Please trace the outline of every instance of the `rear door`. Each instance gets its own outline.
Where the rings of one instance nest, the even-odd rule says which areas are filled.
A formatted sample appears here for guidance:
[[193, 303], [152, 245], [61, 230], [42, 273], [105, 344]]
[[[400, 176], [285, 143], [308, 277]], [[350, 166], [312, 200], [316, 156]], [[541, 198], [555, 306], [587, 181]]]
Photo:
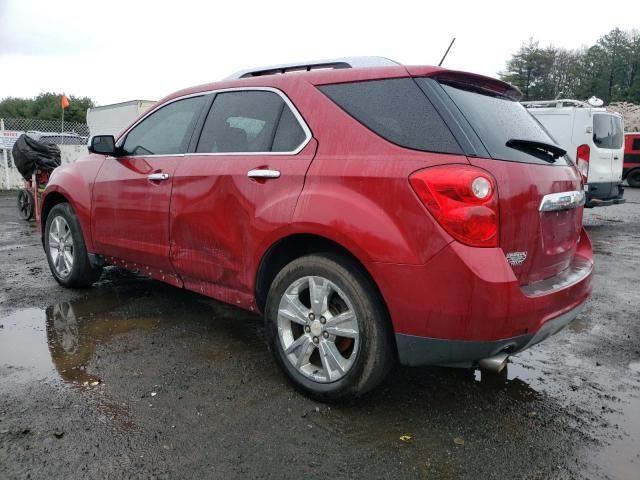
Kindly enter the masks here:
[[195, 123], [204, 103], [204, 96], [195, 96], [172, 102], [156, 110], [131, 129], [119, 143], [126, 154], [116, 158], [110, 157], [103, 163], [95, 181], [92, 194], [92, 232], [97, 251], [102, 254], [149, 267], [154, 271], [171, 272], [172, 268], [169, 258], [169, 209], [174, 172], [188, 147]]
[[553, 145], [554, 141], [540, 125], [519, 102], [483, 87], [474, 77], [457, 81], [439, 82], [446, 96], [441, 98], [448, 109], [456, 109], [455, 117], [459, 120], [470, 137], [475, 135], [473, 142], [479, 139], [480, 143], [469, 155], [470, 163], [487, 171], [495, 177], [499, 194], [500, 244], [520, 283], [524, 285], [553, 276], [567, 268], [573, 261], [582, 226], [582, 208], [567, 208], [557, 211], [541, 211], [540, 207], [544, 197], [557, 193], [572, 192], [582, 198], [580, 181], [576, 170], [564, 156], [552, 161], [545, 153], [507, 146], [509, 140], [535, 141]]
[[[593, 116], [592, 151], [590, 161], [588, 179], [588, 183], [607, 183], [620, 182], [622, 178], [624, 151], [624, 135], [622, 119], [619, 116], [604, 112], [595, 112]], [[612, 193], [617, 195], [617, 190]]]
[[228, 302], [243, 304], [253, 297], [253, 282], [257, 267], [256, 253], [272, 242], [281, 230], [287, 227], [304, 183], [305, 175], [316, 151], [316, 143], [301, 116], [283, 93], [275, 89], [261, 88], [217, 92], [204, 122], [201, 134], [192, 145], [193, 153], [186, 155], [175, 172], [171, 205], [171, 259], [176, 270], [183, 279], [186, 287]]

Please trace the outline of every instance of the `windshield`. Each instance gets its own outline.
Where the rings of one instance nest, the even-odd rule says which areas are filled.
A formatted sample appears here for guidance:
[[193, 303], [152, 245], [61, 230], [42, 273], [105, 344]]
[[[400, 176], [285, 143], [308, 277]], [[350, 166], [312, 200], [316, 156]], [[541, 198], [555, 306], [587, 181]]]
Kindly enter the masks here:
[[[492, 158], [502, 160], [547, 164], [548, 162], [531, 153], [507, 146], [508, 140], [524, 140], [553, 145], [557, 145], [541, 125], [520, 103], [504, 97], [493, 95], [486, 91], [476, 90], [471, 86], [441, 83], [441, 85], [463, 114], [482, 142]], [[554, 165], [567, 165], [566, 156], [557, 159]]]

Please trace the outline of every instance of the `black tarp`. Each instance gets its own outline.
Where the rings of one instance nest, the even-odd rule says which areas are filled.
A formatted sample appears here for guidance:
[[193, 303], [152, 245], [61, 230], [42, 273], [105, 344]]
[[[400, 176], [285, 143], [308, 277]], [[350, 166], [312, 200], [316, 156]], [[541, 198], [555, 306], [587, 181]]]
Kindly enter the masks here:
[[49, 171], [54, 169], [61, 164], [61, 151], [57, 145], [49, 144], [38, 141], [36, 137], [29, 134], [22, 134], [16, 141], [12, 150], [13, 161], [21, 175], [27, 180], [31, 178], [36, 168]]

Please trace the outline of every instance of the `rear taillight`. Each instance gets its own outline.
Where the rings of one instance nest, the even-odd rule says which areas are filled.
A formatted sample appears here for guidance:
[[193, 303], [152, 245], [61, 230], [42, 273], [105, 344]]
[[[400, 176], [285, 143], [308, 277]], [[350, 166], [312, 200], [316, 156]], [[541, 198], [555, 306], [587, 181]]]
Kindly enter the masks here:
[[576, 165], [582, 177], [582, 181], [583, 185], [587, 185], [588, 172], [589, 168], [590, 150], [589, 144], [584, 144], [577, 147], [576, 160]]
[[415, 172], [409, 178], [410, 184], [422, 202], [443, 228], [455, 239], [467, 245], [477, 247], [498, 247], [499, 216], [498, 211], [498, 194], [494, 178], [487, 172], [475, 167], [463, 165], [450, 165], [429, 168]]

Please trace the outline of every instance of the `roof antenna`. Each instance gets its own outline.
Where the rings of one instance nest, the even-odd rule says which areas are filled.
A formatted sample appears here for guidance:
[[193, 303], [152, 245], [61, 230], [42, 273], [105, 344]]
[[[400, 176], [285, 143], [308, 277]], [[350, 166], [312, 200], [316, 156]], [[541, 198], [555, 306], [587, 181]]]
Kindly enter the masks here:
[[453, 37], [453, 38], [442, 58], [438, 65], [439, 67], [442, 65], [450, 50], [455, 41], [455, 37]]

